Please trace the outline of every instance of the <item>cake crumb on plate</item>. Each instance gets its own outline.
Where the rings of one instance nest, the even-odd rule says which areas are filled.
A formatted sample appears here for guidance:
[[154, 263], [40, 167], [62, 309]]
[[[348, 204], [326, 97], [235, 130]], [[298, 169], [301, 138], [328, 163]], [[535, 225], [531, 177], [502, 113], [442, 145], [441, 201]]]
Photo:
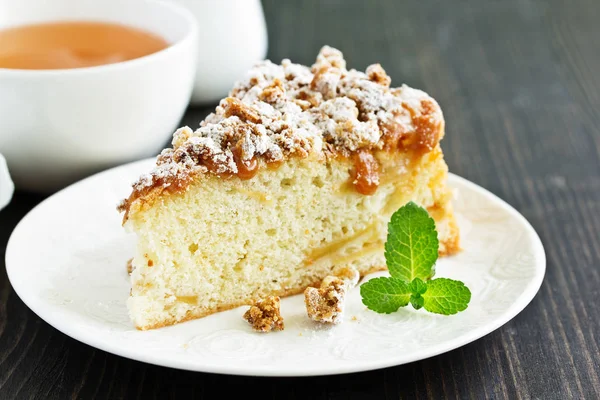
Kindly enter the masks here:
[[305, 304], [309, 318], [318, 322], [337, 324], [341, 322], [343, 313], [345, 296], [347, 291], [357, 285], [360, 275], [356, 269], [349, 267], [343, 267], [334, 271], [335, 276], [327, 276], [322, 282], [319, 288], [308, 287], [305, 291]]
[[273, 331], [280, 331], [284, 330], [284, 325], [283, 318], [280, 314], [280, 298], [277, 296], [269, 296], [262, 300], [257, 302], [247, 310], [243, 317], [247, 321], [251, 324], [253, 329], [258, 332], [263, 332], [265, 333]]

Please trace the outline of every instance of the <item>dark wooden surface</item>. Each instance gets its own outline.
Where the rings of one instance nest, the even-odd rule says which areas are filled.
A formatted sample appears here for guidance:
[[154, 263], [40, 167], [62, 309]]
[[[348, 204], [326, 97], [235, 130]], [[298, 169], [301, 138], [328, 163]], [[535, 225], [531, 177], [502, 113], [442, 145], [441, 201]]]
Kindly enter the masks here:
[[[310, 65], [323, 43], [342, 48], [349, 65], [363, 70], [371, 62], [380, 62], [397, 84], [404, 83], [426, 90], [439, 101], [446, 115], [447, 133], [443, 146], [450, 169], [495, 193], [521, 211], [541, 236], [547, 253], [547, 275], [538, 295], [520, 315], [490, 335], [450, 353], [412, 364], [372, 372], [320, 378], [268, 379], [224, 376], [180, 371], [143, 364], [99, 351], [63, 335], [35, 316], [12, 291], [4, 267], [0, 267], [0, 398], [221, 398], [234, 389], [266, 399], [424, 398], [563, 399], [600, 399], [600, 21], [600, 0], [413, 1], [320, 0], [288, 2], [269, 0], [264, 2], [270, 37], [269, 57], [277, 61], [285, 57]], [[19, 192], [9, 208], [0, 212], [0, 259], [3, 266], [5, 245], [16, 222], [42, 198]], [[188, 111], [183, 122], [194, 127], [207, 112], [205, 108]]]

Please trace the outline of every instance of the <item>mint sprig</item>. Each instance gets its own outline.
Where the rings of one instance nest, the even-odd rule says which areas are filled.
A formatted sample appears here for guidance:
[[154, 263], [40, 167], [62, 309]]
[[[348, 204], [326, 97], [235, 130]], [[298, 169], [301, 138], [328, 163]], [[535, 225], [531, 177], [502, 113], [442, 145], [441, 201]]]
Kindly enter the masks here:
[[372, 279], [361, 285], [360, 290], [363, 303], [371, 310], [388, 314], [410, 304], [417, 310], [423, 308], [429, 312], [446, 315], [451, 315], [466, 309], [471, 298], [471, 292], [462, 282], [445, 278], [431, 279], [435, 273], [435, 264], [437, 260], [439, 243], [434, 221], [425, 210], [414, 203], [410, 202], [393, 214], [388, 227], [388, 235], [385, 247], [385, 257], [391, 277], [383, 277]]

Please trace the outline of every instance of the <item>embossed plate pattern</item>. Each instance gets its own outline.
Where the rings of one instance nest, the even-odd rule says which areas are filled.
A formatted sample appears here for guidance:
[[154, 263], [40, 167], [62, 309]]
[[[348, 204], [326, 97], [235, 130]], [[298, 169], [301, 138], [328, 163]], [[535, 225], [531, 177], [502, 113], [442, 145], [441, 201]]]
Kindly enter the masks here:
[[402, 364], [426, 358], [460, 347], [493, 331], [511, 319], [531, 301], [541, 284], [545, 270], [545, 254], [538, 236], [526, 220], [508, 205], [487, 191], [457, 176], [450, 176], [450, 183], [457, 191], [456, 211], [461, 229], [463, 251], [459, 255], [438, 261], [437, 275], [463, 280], [472, 290], [472, 301], [467, 311], [450, 317], [434, 315], [407, 307], [392, 315], [379, 315], [364, 308], [357, 289], [349, 294], [344, 323], [331, 328], [315, 325], [306, 318], [301, 295], [287, 298], [281, 302], [286, 328], [284, 332], [269, 334], [255, 334], [241, 317], [245, 308], [235, 309], [167, 328], [143, 332], [134, 329], [128, 317], [125, 303], [129, 290], [125, 264], [133, 252], [135, 238], [122, 230], [116, 202], [128, 194], [130, 184], [139, 174], [148, 170], [155, 160], [145, 160], [109, 170], [75, 184], [44, 201], [21, 221], [10, 238], [6, 254], [7, 272], [15, 291], [36, 314], [62, 332], [84, 343], [118, 355], [154, 364], [190, 370], [243, 375], [286, 376], [324, 375], [362, 371]]

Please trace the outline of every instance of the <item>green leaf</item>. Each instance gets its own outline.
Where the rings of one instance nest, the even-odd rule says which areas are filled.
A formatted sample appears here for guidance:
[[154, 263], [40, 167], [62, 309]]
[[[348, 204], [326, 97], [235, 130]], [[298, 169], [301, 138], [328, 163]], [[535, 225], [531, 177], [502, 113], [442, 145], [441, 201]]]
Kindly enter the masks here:
[[400, 307], [404, 307], [409, 303], [410, 297], [410, 292], [408, 288], [408, 284], [404, 281], [392, 278], [382, 277], [372, 279], [361, 285], [360, 290], [362, 301], [368, 308], [379, 313], [384, 313], [388, 314], [397, 311]]
[[424, 298], [420, 295], [418, 295], [412, 294], [410, 300], [411, 304], [415, 310], [418, 310], [423, 307], [424, 303]]
[[462, 282], [444, 278], [439, 278], [427, 282], [427, 290], [422, 296], [424, 300], [423, 307], [429, 312], [446, 315], [451, 315], [466, 309], [471, 299], [471, 292]]
[[427, 291], [427, 283], [422, 280], [418, 278], [415, 278], [409, 285], [409, 290], [415, 295], [421, 295]]
[[385, 256], [388, 268], [392, 277], [410, 282], [417, 278], [424, 280], [430, 279], [434, 273], [433, 267], [438, 257], [438, 248], [439, 244], [434, 220], [429, 215], [426, 210], [413, 203], [409, 202], [394, 213], [388, 226], [388, 236], [385, 245]]

